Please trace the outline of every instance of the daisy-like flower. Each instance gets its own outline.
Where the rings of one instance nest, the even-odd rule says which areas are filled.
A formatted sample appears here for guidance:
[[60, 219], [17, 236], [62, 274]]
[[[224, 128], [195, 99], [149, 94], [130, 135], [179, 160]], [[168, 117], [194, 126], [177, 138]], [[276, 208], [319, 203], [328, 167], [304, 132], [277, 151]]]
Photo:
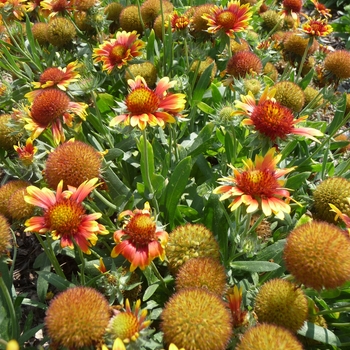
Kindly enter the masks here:
[[296, 128], [295, 125], [306, 120], [308, 116], [303, 116], [295, 120], [292, 110], [282, 105], [273, 98], [276, 92], [275, 89], [266, 88], [261, 96], [259, 101], [256, 102], [254, 95], [249, 91], [247, 96], [241, 95], [241, 101], [235, 101], [235, 108], [238, 110], [234, 112], [234, 115], [242, 115], [250, 117], [243, 120], [242, 125], [253, 125], [257, 131], [274, 141], [278, 138], [285, 139], [288, 135], [293, 134], [303, 136], [312, 139], [317, 142], [319, 142], [314, 136], [321, 136], [324, 134], [318, 130], [312, 128], [302, 127]]
[[[332, 211], [336, 213], [335, 219], [333, 220], [337, 221], [339, 217], [342, 220], [346, 226], [347, 229], [350, 235], [350, 217], [347, 215], [341, 212], [341, 210], [339, 209], [334, 205], [330, 203], [329, 204], [329, 205], [331, 208], [330, 212], [331, 211]], [[350, 205], [350, 198], [347, 198], [347, 199]]]
[[113, 343], [117, 346], [116, 349], [122, 349], [122, 343], [124, 344], [130, 343], [131, 341], [135, 342], [140, 336], [140, 332], [149, 326], [151, 322], [150, 320], [146, 320], [147, 314], [147, 309], [141, 310], [141, 299], [137, 300], [132, 311], [128, 298], [125, 302], [125, 311], [114, 310], [115, 314], [111, 319], [107, 328], [106, 333], [107, 337], [115, 340], [120, 339], [117, 343]]
[[281, 18], [285, 18], [287, 16], [291, 16], [294, 21], [294, 26], [297, 28], [300, 22], [300, 15], [304, 15], [301, 11], [303, 4], [302, 0], [284, 0], [282, 1], [282, 5], [283, 7], [281, 13], [280, 11]]
[[16, 151], [20, 160], [21, 160], [24, 165], [28, 165], [32, 164], [34, 156], [37, 151], [37, 147], [34, 147], [33, 144], [33, 140], [30, 138], [28, 138], [26, 142], [25, 146], [20, 146], [20, 143], [18, 146], [14, 146], [14, 148]]
[[78, 66], [77, 62], [71, 62], [65, 68], [57, 67], [52, 67], [47, 69], [41, 74], [39, 78], [39, 82], [33, 82], [32, 85], [37, 89], [42, 89], [52, 87], [56, 87], [64, 91], [65, 91], [69, 84], [76, 81], [80, 78], [80, 74], [76, 70]]
[[83, 120], [85, 121], [87, 104], [78, 102], [71, 101], [68, 95], [59, 89], [51, 88], [39, 89], [26, 94], [25, 97], [31, 102], [32, 102], [30, 110], [26, 111], [30, 118], [23, 118], [26, 123], [25, 128], [26, 129], [32, 132], [31, 138], [36, 139], [43, 131], [51, 126], [54, 142], [58, 144], [65, 141], [65, 137], [62, 125], [62, 120], [67, 126], [72, 127], [74, 114], [76, 114]]
[[189, 24], [190, 24], [190, 20], [187, 16], [183, 15], [179, 15], [175, 10], [171, 18], [171, 24], [172, 32], [184, 30], [184, 29], [188, 28]]
[[1, 0], [0, 3], [0, 9], [3, 8], [5, 13], [9, 15], [9, 19], [23, 20], [21, 19], [23, 19], [26, 12], [26, 5], [24, 4], [27, 0]]
[[242, 287], [238, 288], [236, 284], [235, 286], [228, 291], [227, 296], [229, 307], [231, 311], [233, 320], [232, 322], [234, 327], [239, 327], [243, 325], [245, 323], [247, 315], [247, 311], [242, 310]]
[[271, 148], [264, 157], [260, 155], [256, 155], [254, 163], [250, 158], [244, 164], [245, 166], [243, 170], [239, 170], [230, 165], [233, 171], [233, 175], [219, 179], [222, 185], [216, 188], [213, 193], [222, 195], [219, 200], [224, 200], [232, 197], [234, 198], [229, 207], [233, 211], [237, 209], [241, 204], [247, 205], [247, 212], [251, 213], [261, 208], [263, 212], [266, 216], [273, 214], [280, 219], [284, 219], [284, 213], [290, 213], [290, 206], [282, 198], [290, 199], [290, 195], [289, 191], [282, 187], [286, 181], [278, 179], [287, 174], [295, 169], [295, 167], [283, 169], [277, 169], [275, 165], [281, 160], [282, 154], [275, 156], [275, 148]]
[[333, 30], [332, 26], [328, 24], [326, 19], [321, 20], [319, 19], [315, 19], [309, 18], [308, 21], [303, 24], [301, 29], [303, 33], [307, 34], [310, 37], [322, 37], [326, 36], [332, 32]]
[[315, 6], [315, 10], [321, 15], [325, 17], [332, 17], [332, 15], [330, 13], [331, 10], [326, 8], [326, 6], [321, 3], [318, 2], [318, 0], [311, 0], [311, 1], [314, 5]]
[[58, 184], [56, 194], [47, 188], [40, 189], [34, 186], [27, 186], [27, 193], [29, 194], [24, 197], [26, 202], [39, 207], [43, 209], [43, 215], [30, 218], [25, 223], [26, 227], [25, 232], [36, 232], [43, 234], [51, 231], [52, 239], [60, 239], [62, 248], [67, 247], [74, 248], [73, 239], [83, 252], [87, 254], [91, 254], [90, 247], [95, 245], [98, 239], [97, 234], [109, 234], [103, 225], [96, 222], [103, 214], [99, 213], [87, 214], [82, 202], [98, 185], [96, 185], [98, 179], [96, 178], [84, 182], [77, 188], [68, 185], [68, 190], [62, 192], [63, 186], [63, 180]]
[[225, 32], [225, 34], [232, 38], [235, 38], [235, 33], [245, 31], [250, 28], [249, 23], [253, 14], [250, 7], [249, 3], [241, 5], [239, 1], [233, 0], [228, 3], [226, 9], [222, 5], [218, 6], [214, 5], [210, 12], [203, 15], [202, 18], [208, 21], [208, 27], [207, 31], [212, 34], [214, 34], [221, 30]]
[[55, 17], [57, 14], [62, 13], [69, 9], [70, 5], [68, 1], [66, 0], [43, 0], [39, 3], [43, 11], [47, 13], [49, 17]]
[[165, 249], [168, 239], [168, 232], [161, 230], [157, 230], [156, 223], [154, 219], [151, 215], [150, 207], [148, 202], [146, 202], [143, 210], [137, 209], [133, 211], [128, 210], [123, 212], [119, 215], [119, 219], [122, 219], [126, 216], [130, 216], [123, 228], [120, 230], [115, 231], [113, 237], [116, 244], [111, 253], [111, 257], [116, 258], [120, 253], [131, 263], [130, 270], [132, 272], [139, 266], [143, 271], [154, 259], [158, 257], [163, 261], [165, 257]]
[[171, 88], [175, 85], [175, 81], [169, 81], [168, 77], [162, 78], [158, 83], [155, 89], [151, 91], [143, 77], [137, 76], [135, 80], [129, 79], [128, 83], [131, 89], [130, 93], [127, 96], [125, 102], [128, 112], [128, 113], [119, 115], [112, 119], [109, 126], [114, 126], [123, 122], [125, 125], [138, 126], [142, 131], [147, 125], [154, 126], [158, 125], [164, 127], [166, 122], [173, 123], [176, 121], [174, 117], [185, 108], [185, 95], [179, 93], [173, 94], [166, 91], [167, 89]]
[[94, 49], [93, 52], [94, 63], [101, 62], [103, 63], [102, 69], [107, 71], [109, 75], [115, 67], [120, 69], [124, 66], [131, 60], [135, 57], [142, 55], [141, 49], [146, 45], [143, 41], [138, 39], [139, 35], [136, 31], [129, 32], [123, 31], [116, 33], [116, 38], [103, 42], [99, 47]]

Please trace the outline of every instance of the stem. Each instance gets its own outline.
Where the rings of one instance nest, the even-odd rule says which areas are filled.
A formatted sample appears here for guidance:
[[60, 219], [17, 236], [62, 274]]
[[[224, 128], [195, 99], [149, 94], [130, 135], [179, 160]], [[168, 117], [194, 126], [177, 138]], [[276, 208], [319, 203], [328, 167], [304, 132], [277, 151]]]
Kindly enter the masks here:
[[[58, 275], [63, 278], [66, 279], [66, 276], [65, 276], [63, 271], [60, 266], [56, 257], [53, 251], [52, 250], [51, 244], [47, 244], [47, 247], [41, 236], [36, 232], [34, 232], [35, 235], [43, 248], [45, 253], [48, 257], [55, 270], [57, 274]], [[47, 240], [49, 239], [47, 235], [46, 236]]]
[[152, 269], [157, 278], [160, 280], [163, 285], [167, 288], [167, 286], [163, 278], [159, 272], [156, 266], [152, 260], [150, 267], [151, 266]]
[[0, 288], [9, 310], [12, 328], [12, 334], [11, 338], [14, 339], [18, 339], [19, 333], [19, 324], [16, 318], [16, 315], [12, 299], [6, 286], [3, 280], [2, 276], [0, 276]]
[[114, 210], [115, 212], [118, 209], [117, 206], [116, 206], [105, 198], [104, 196], [95, 189], [93, 192], [96, 197], [100, 200], [106, 205], [110, 208]]
[[311, 47], [313, 43], [314, 38], [312, 37], [310, 37], [306, 48], [301, 60], [296, 79], [296, 83], [298, 82], [299, 78], [300, 78], [304, 63], [305, 63], [308, 52]]
[[78, 252], [79, 257], [81, 262], [80, 275], [80, 281], [82, 286], [85, 286], [85, 261], [82, 250], [81, 250], [79, 246], [73, 238], [72, 239], [76, 248]]
[[151, 180], [149, 170], [149, 161], [148, 157], [147, 140], [147, 136], [146, 129], [142, 129], [143, 141], [143, 149], [145, 168], [145, 175], [146, 177], [145, 181], [150, 193], [150, 198], [154, 207], [156, 210], [156, 214], [160, 213], [159, 212], [159, 207], [154, 193], [154, 189]]
[[12, 229], [10, 229], [12, 235], [13, 241], [13, 254], [12, 265], [11, 265], [9, 273], [11, 280], [13, 280], [13, 275], [15, 264], [16, 259], [17, 255], [17, 246], [16, 237]]
[[324, 310], [317, 313], [317, 315], [323, 315], [339, 312], [350, 312], [350, 306], [346, 306], [348, 307], [343, 307], [337, 308], [330, 310]]
[[160, 8], [162, 23], [161, 32], [162, 30], [162, 34], [163, 52], [163, 73], [165, 77], [166, 75], [166, 59], [167, 57], [165, 47], [165, 24], [164, 17], [163, 4], [163, 0], [159, 0], [160, 4]]
[[185, 57], [187, 71], [189, 68], [189, 64], [188, 45], [186, 37], [184, 39], [184, 43]]

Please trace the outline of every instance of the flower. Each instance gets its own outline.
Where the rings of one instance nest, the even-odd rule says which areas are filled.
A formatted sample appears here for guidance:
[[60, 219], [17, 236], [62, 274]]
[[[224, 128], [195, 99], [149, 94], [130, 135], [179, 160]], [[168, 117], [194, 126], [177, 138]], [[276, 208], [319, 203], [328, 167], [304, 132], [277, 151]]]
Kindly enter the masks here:
[[308, 301], [303, 291], [294, 284], [286, 280], [276, 278], [271, 280], [270, 280], [262, 285], [255, 299], [255, 305], [254, 310], [260, 322], [272, 323], [285, 328], [293, 332], [297, 332], [302, 327], [308, 316]]
[[173, 343], [185, 348], [190, 349], [221, 350], [226, 349], [232, 334], [231, 314], [227, 306], [219, 296], [212, 293], [203, 288], [185, 288], [175, 293], [166, 304], [161, 315], [161, 329], [164, 333], [164, 342], [167, 344]]
[[0, 148], [4, 149], [5, 150], [13, 150], [14, 145], [16, 145], [19, 140], [21, 136], [21, 132], [19, 132], [15, 127], [15, 123], [16, 121], [13, 114], [1, 114], [0, 117]]
[[171, 24], [172, 32], [184, 30], [184, 29], [188, 28], [189, 24], [190, 24], [190, 20], [187, 16], [178, 14], [177, 11], [174, 11], [171, 18]]
[[326, 20], [314, 19], [310, 18], [307, 22], [303, 23], [301, 30], [309, 36], [312, 37], [322, 37], [326, 36], [332, 32], [333, 30], [332, 26], [328, 24]]
[[329, 73], [334, 76], [335, 76], [336, 79], [346, 79], [350, 77], [350, 52], [346, 50], [336, 50], [336, 51], [329, 53], [326, 57], [324, 62], [324, 66], [327, 73]]
[[231, 311], [233, 322], [233, 327], [239, 327], [245, 324], [246, 322], [247, 315], [247, 311], [242, 310], [242, 287], [238, 288], [236, 284], [235, 286], [228, 291], [227, 296], [229, 307]]
[[142, 40], [138, 40], [139, 34], [135, 31], [129, 32], [123, 31], [116, 33], [116, 38], [108, 41], [104, 41], [99, 47], [93, 50], [93, 57], [95, 63], [99, 62], [103, 63], [102, 69], [107, 71], [109, 75], [115, 67], [120, 69], [127, 64], [127, 62], [138, 56], [142, 54], [140, 50], [146, 45]]
[[185, 348], [183, 348], [179, 349], [175, 344], [171, 343], [169, 346], [169, 349], [167, 350], [185, 350]]
[[244, 115], [250, 117], [242, 121], [242, 125], [253, 125], [257, 131], [271, 139], [272, 142], [277, 138], [285, 139], [290, 134], [300, 135], [312, 139], [317, 142], [319, 141], [314, 136], [321, 136], [324, 134], [316, 129], [304, 127], [297, 128], [294, 126], [298, 123], [306, 120], [307, 116], [303, 116], [295, 120], [292, 110], [282, 105], [273, 98], [276, 90], [266, 88], [257, 104], [253, 94], [250, 92], [245, 96], [241, 95], [241, 101], [235, 101], [235, 106], [237, 110], [234, 114], [237, 115]]
[[7, 205], [8, 215], [12, 220], [22, 220], [26, 219], [30, 217], [34, 214], [34, 211], [35, 207], [24, 200], [24, 196], [26, 195], [26, 188], [20, 188], [15, 191], [9, 198]]
[[20, 144], [13, 146], [17, 153], [19, 158], [23, 164], [27, 166], [33, 163], [34, 156], [37, 151], [37, 147], [33, 147], [33, 141], [31, 138], [27, 138], [25, 146], [20, 146]]
[[103, 215], [100, 213], [95, 213], [87, 215], [85, 209], [81, 203], [97, 185], [98, 178], [95, 178], [84, 182], [77, 188], [68, 185], [69, 190], [62, 191], [63, 185], [63, 180], [57, 186], [56, 196], [50, 189], [46, 188], [40, 189], [34, 186], [27, 187], [27, 191], [28, 195], [24, 197], [27, 202], [36, 206], [43, 208], [44, 212], [42, 216], [32, 217], [25, 222], [26, 227], [25, 232], [36, 232], [41, 233], [51, 232], [53, 239], [60, 239], [62, 248], [66, 247], [73, 248], [73, 239], [83, 252], [87, 254], [91, 253], [89, 247], [95, 245], [98, 239], [96, 234], [107, 234], [108, 232], [103, 225], [99, 224], [95, 221]]
[[315, 10], [321, 15], [325, 17], [332, 17], [332, 15], [330, 13], [331, 10], [326, 8], [324, 4], [318, 2], [318, 0], [311, 0], [311, 1], [314, 5], [315, 6]]
[[25, 95], [30, 102], [32, 102], [30, 110], [28, 112], [29, 118], [23, 118], [26, 123], [25, 128], [26, 129], [32, 132], [31, 137], [35, 139], [46, 129], [51, 126], [54, 142], [58, 144], [65, 141], [65, 136], [62, 126], [62, 122], [70, 127], [72, 126], [73, 114], [77, 114], [82, 120], [85, 120], [87, 104], [78, 102], [71, 101], [68, 95], [59, 89], [51, 88], [35, 90]]
[[49, 13], [49, 17], [53, 17], [57, 15], [59, 13], [63, 13], [67, 10], [69, 9], [69, 2], [66, 0], [42, 0], [40, 3], [41, 8], [45, 11], [43, 12], [47, 12]]
[[256, 75], [261, 73], [263, 69], [262, 63], [260, 59], [257, 55], [252, 52], [248, 51], [240, 51], [233, 55], [229, 60], [227, 64], [227, 74], [231, 75], [236, 78], [243, 77], [243, 78], [247, 75]]
[[162, 230], [157, 231], [156, 223], [151, 215], [149, 203], [147, 201], [142, 210], [139, 209], [123, 211], [119, 216], [121, 220], [126, 216], [130, 217], [122, 229], [115, 231], [113, 237], [116, 244], [111, 253], [113, 258], [121, 254], [131, 263], [130, 270], [132, 273], [138, 266], [143, 270], [157, 257], [164, 261], [165, 255], [165, 249], [168, 239], [168, 234], [166, 231]]
[[10, 226], [6, 218], [6, 217], [1, 214], [0, 215], [0, 258], [2, 258], [8, 251], [11, 246], [11, 241], [12, 237], [11, 235]]
[[54, 46], [63, 47], [71, 43], [76, 34], [76, 28], [70, 19], [63, 17], [56, 17], [49, 22], [47, 28], [47, 38], [48, 42]]
[[137, 76], [142, 76], [145, 80], [147, 84], [148, 87], [154, 87], [156, 83], [157, 77], [157, 70], [155, 66], [155, 65], [148, 61], [146, 61], [141, 63], [135, 64], [131, 64], [125, 72], [125, 79], [127, 80]]
[[[337, 221], [339, 217], [345, 224], [349, 233], [350, 233], [350, 217], [347, 215], [343, 213], [334, 205], [330, 203], [329, 206], [331, 207], [331, 211], [335, 212], [336, 214], [334, 221]], [[350, 198], [347, 198], [347, 199], [350, 205]]]
[[0, 2], [0, 9], [4, 8], [3, 9], [5, 13], [8, 13], [9, 17], [9, 19], [20, 20], [24, 18], [26, 11], [26, 5], [24, 4], [27, 0], [3, 0], [1, 1]]
[[227, 5], [226, 9], [222, 5], [218, 6], [213, 6], [209, 13], [205, 13], [202, 18], [207, 20], [209, 26], [207, 30], [209, 33], [214, 34], [221, 30], [225, 31], [225, 34], [232, 38], [235, 38], [235, 33], [244, 31], [250, 28], [249, 23], [252, 16], [252, 11], [250, 11], [250, 5], [249, 3], [242, 5], [237, 1], [231, 0]]
[[268, 350], [272, 349], [287, 350], [303, 350], [303, 347], [296, 337], [291, 332], [284, 328], [271, 324], [261, 323], [256, 326], [249, 328], [243, 335], [240, 342], [235, 349], [240, 350]]
[[174, 116], [183, 110], [186, 102], [184, 94], [177, 93], [173, 94], [166, 91], [167, 89], [171, 88], [175, 85], [175, 81], [169, 81], [168, 77], [162, 78], [158, 83], [155, 89], [151, 90], [147, 85], [145, 79], [138, 75], [135, 80], [129, 79], [128, 83], [131, 88], [130, 92], [127, 96], [125, 102], [128, 112], [128, 113], [119, 115], [112, 119], [109, 126], [113, 126], [122, 122], [126, 125], [137, 126], [142, 130], [148, 125], [153, 126], [159, 125], [163, 128], [166, 122], [172, 123], [176, 122]]
[[134, 310], [131, 309], [130, 304], [128, 299], [126, 299], [125, 304], [125, 311], [114, 310], [115, 314], [111, 319], [107, 328], [106, 329], [106, 334], [108, 338], [117, 339], [119, 338], [123, 343], [135, 342], [140, 336], [140, 332], [146, 328], [151, 324], [151, 320], [146, 321], [147, 313], [147, 309], [140, 310], [141, 302], [140, 298], [134, 305]]
[[32, 85], [37, 89], [42, 88], [47, 88], [51, 87], [56, 86], [60, 89], [65, 91], [67, 86], [71, 83], [76, 81], [80, 78], [80, 74], [76, 70], [78, 66], [77, 62], [70, 62], [65, 68], [57, 67], [52, 67], [47, 69], [40, 75], [39, 82], [33, 82]]
[[305, 96], [303, 91], [297, 84], [290, 81], [280, 81], [273, 86], [276, 91], [274, 97], [277, 102], [286, 107], [290, 109], [294, 112], [300, 112], [305, 102]]
[[283, 8], [281, 12], [280, 13], [281, 17], [284, 18], [290, 16], [292, 17], [294, 24], [295, 28], [299, 25], [300, 21], [299, 15], [302, 14], [301, 11], [303, 4], [302, 0], [283, 0], [282, 3]]
[[341, 286], [346, 282], [350, 280], [350, 261], [349, 257], [350, 251], [350, 237], [346, 232], [334, 225], [326, 222], [315, 220], [296, 227], [288, 236], [286, 244], [284, 248], [283, 256], [287, 269], [290, 273], [298, 282], [303, 284], [307, 287], [312, 288], [319, 291], [323, 288], [328, 289], [333, 289]]
[[104, 295], [93, 288], [81, 286], [69, 288], [57, 295], [50, 304], [47, 310], [44, 324], [52, 341], [52, 348], [56, 349], [60, 346], [70, 349], [96, 348], [103, 337], [110, 318], [110, 310], [108, 302]]
[[250, 159], [244, 162], [245, 167], [243, 171], [236, 170], [231, 164], [230, 166], [233, 170], [234, 174], [230, 176], [220, 179], [223, 185], [218, 187], [214, 190], [214, 194], [222, 194], [219, 200], [224, 200], [231, 197], [235, 198], [229, 206], [233, 212], [242, 204], [248, 205], [247, 212], [252, 213], [260, 207], [266, 216], [274, 214], [279, 218], [283, 219], [285, 213], [290, 213], [290, 207], [282, 198], [291, 198], [288, 190], [282, 187], [285, 181], [277, 179], [283, 176], [294, 170], [295, 167], [283, 169], [277, 169], [276, 165], [283, 155], [274, 156], [275, 152], [275, 148], [271, 148], [264, 157], [260, 155], [256, 155], [255, 159], [255, 163]]

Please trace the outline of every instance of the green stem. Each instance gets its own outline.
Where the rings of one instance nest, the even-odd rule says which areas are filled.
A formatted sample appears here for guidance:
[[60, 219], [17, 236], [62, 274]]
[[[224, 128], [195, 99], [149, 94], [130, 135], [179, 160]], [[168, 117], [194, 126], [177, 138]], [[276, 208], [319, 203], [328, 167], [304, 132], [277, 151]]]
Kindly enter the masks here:
[[335, 309], [328, 310], [324, 310], [317, 313], [317, 315], [323, 315], [335, 313], [340, 312], [350, 312], [350, 306], [346, 306], [348, 307], [333, 308]]
[[47, 243], [46, 245], [45, 243], [40, 235], [36, 232], [34, 232], [35, 235], [43, 248], [45, 253], [48, 257], [55, 270], [57, 274], [58, 275], [63, 278], [66, 279], [66, 276], [65, 276], [63, 271], [60, 266], [58, 261], [52, 249], [51, 244], [50, 244], [48, 235], [46, 233]]
[[16, 237], [12, 229], [10, 229], [12, 235], [13, 241], [13, 253], [12, 264], [10, 268], [9, 274], [11, 279], [13, 280], [13, 276], [15, 265], [16, 260], [17, 256], [17, 246]]
[[308, 52], [311, 47], [313, 43], [314, 38], [312, 37], [310, 37], [306, 48], [301, 60], [296, 79], [296, 81], [294, 82], [298, 83], [299, 78], [300, 78], [304, 63], [305, 63]]
[[9, 310], [12, 328], [12, 332], [11, 337], [13, 339], [18, 339], [19, 335], [19, 324], [17, 320], [15, 311], [12, 299], [10, 295], [9, 291], [6, 286], [2, 277], [1, 275], [0, 277], [0, 288], [2, 292], [4, 298]]
[[189, 70], [189, 60], [188, 49], [188, 45], [186, 37], [184, 39], [184, 45], [185, 55], [185, 59], [187, 71]]
[[167, 286], [163, 278], [159, 272], [156, 266], [152, 260], [151, 265], [151, 267], [153, 271], [156, 276], [167, 289]]
[[103, 195], [96, 190], [93, 191], [93, 192], [96, 197], [100, 200], [107, 206], [115, 211], [118, 209], [117, 206], [116, 206], [105, 198]]
[[76, 248], [76, 249], [78, 252], [79, 257], [81, 262], [80, 273], [80, 281], [82, 286], [85, 286], [86, 281], [85, 280], [85, 261], [82, 250], [81, 249], [74, 239], [72, 239]]

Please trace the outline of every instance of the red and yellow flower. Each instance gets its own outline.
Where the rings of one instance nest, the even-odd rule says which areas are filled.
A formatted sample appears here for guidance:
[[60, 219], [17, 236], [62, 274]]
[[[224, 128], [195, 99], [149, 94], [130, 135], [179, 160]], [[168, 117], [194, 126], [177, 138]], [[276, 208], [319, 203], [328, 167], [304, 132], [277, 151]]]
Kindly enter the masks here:
[[208, 20], [208, 27], [207, 31], [212, 34], [215, 34], [221, 30], [227, 35], [232, 38], [235, 38], [235, 33], [245, 31], [250, 28], [249, 23], [253, 14], [250, 7], [249, 3], [241, 5], [239, 1], [233, 0], [228, 3], [226, 9], [222, 5], [218, 6], [215, 5], [211, 8], [210, 13], [203, 14], [202, 18]]
[[296, 128], [295, 125], [306, 120], [308, 116], [303, 116], [295, 120], [292, 110], [282, 105], [273, 98], [277, 90], [266, 88], [258, 102], [256, 100], [253, 94], [249, 91], [248, 95], [245, 96], [241, 95], [241, 101], [235, 101], [235, 108], [237, 109], [234, 113], [234, 115], [242, 115], [250, 117], [243, 120], [242, 125], [253, 125], [257, 131], [274, 141], [278, 138], [285, 139], [288, 135], [293, 134], [302, 136], [318, 141], [314, 136], [321, 136], [324, 134], [318, 130], [312, 128], [302, 127]]
[[0, 9], [2, 9], [3, 7], [4, 12], [9, 14], [9, 19], [12, 20], [21, 20], [24, 18], [26, 11], [26, 6], [25, 4], [26, 0], [0, 0]]
[[54, 17], [58, 14], [60, 13], [64, 13], [65, 11], [70, 9], [70, 3], [66, 0], [43, 0], [39, 3], [43, 11], [43, 13], [47, 13], [49, 18], [50, 17]]
[[73, 118], [75, 113], [83, 120], [85, 121], [87, 104], [79, 102], [73, 102], [66, 93], [58, 89], [52, 88], [35, 90], [25, 95], [31, 104], [30, 110], [26, 110], [29, 118], [23, 118], [26, 123], [25, 128], [31, 132], [31, 138], [35, 139], [45, 130], [51, 126], [54, 142], [58, 144], [65, 141], [64, 131], [62, 125], [62, 121], [69, 127], [73, 127]]
[[53, 87], [56, 87], [64, 91], [65, 91], [69, 84], [76, 81], [80, 78], [80, 74], [76, 70], [78, 66], [77, 62], [70, 62], [67, 66], [63, 68], [59, 67], [52, 67], [47, 69], [40, 75], [39, 82], [33, 82], [32, 85], [37, 89], [41, 89]]
[[[331, 208], [330, 212], [331, 211], [336, 212], [335, 221], [337, 221], [339, 217], [344, 223], [350, 235], [350, 217], [347, 215], [341, 212], [341, 210], [339, 209], [334, 205], [330, 203], [329, 204], [329, 205]], [[350, 205], [350, 198], [347, 198], [347, 200], [349, 203]]]
[[32, 164], [34, 157], [34, 156], [37, 151], [37, 147], [34, 147], [33, 144], [33, 140], [30, 138], [28, 138], [26, 142], [25, 146], [19, 146], [21, 145], [15, 146], [14, 147], [15, 151], [17, 152], [19, 158], [22, 162], [24, 165], [28, 165]]
[[332, 15], [330, 13], [330, 9], [327, 9], [325, 5], [321, 3], [318, 2], [318, 0], [311, 0], [311, 1], [314, 5], [315, 6], [315, 10], [321, 15], [325, 17], [332, 17]]
[[95, 63], [99, 62], [103, 63], [102, 69], [108, 71], [106, 72], [110, 74], [115, 67], [120, 69], [124, 66], [131, 60], [135, 57], [142, 55], [141, 49], [146, 45], [143, 41], [138, 39], [139, 35], [136, 31], [130, 32], [123, 31], [116, 33], [116, 38], [111, 40], [105, 41], [97, 48], [93, 49], [93, 57]]
[[25, 223], [26, 227], [25, 232], [36, 232], [43, 234], [50, 231], [53, 239], [60, 239], [62, 248], [66, 247], [73, 248], [75, 242], [85, 254], [91, 254], [90, 247], [95, 245], [98, 239], [97, 234], [109, 234], [103, 225], [96, 222], [103, 214], [99, 213], [87, 214], [82, 202], [98, 185], [95, 185], [99, 179], [95, 178], [84, 182], [77, 188], [68, 185], [68, 190], [62, 192], [63, 186], [63, 180], [58, 184], [56, 194], [48, 188], [40, 189], [34, 186], [27, 186], [27, 193], [29, 194], [24, 197], [26, 202], [39, 207], [43, 209], [43, 215], [30, 218]]
[[187, 16], [178, 14], [177, 11], [174, 11], [173, 15], [171, 17], [171, 24], [172, 32], [184, 30], [184, 29], [188, 28], [189, 24], [190, 24], [190, 20]]
[[323, 19], [324, 20], [318, 19], [311, 19], [311, 17], [308, 21], [303, 24], [301, 29], [303, 33], [304, 33], [311, 37], [322, 37], [326, 36], [331, 33], [332, 33], [333, 29], [331, 25], [327, 24], [327, 20]]
[[154, 259], [158, 257], [163, 261], [165, 257], [165, 246], [167, 245], [168, 237], [168, 233], [163, 230], [157, 230], [155, 219], [151, 215], [150, 206], [147, 202], [142, 210], [139, 209], [123, 211], [119, 216], [119, 220], [127, 216], [129, 217], [124, 225], [122, 229], [115, 231], [113, 237], [116, 244], [111, 253], [113, 258], [121, 254], [131, 263], [130, 270], [132, 272], [139, 266], [143, 271]]
[[128, 113], [122, 114], [114, 117], [110, 123], [110, 126], [114, 126], [120, 123], [124, 123], [125, 125], [138, 126], [142, 131], [147, 125], [154, 126], [158, 125], [164, 127], [166, 123], [173, 123], [176, 121], [174, 117], [184, 109], [186, 101], [184, 94], [177, 93], [173, 94], [166, 91], [167, 89], [171, 88], [175, 85], [175, 81], [169, 81], [168, 77], [162, 78], [158, 83], [155, 89], [151, 91], [143, 77], [137, 76], [135, 80], [129, 79], [128, 83], [131, 89], [130, 93], [127, 96], [125, 102]]
[[242, 309], [242, 287], [238, 288], [236, 284], [235, 286], [228, 291], [227, 296], [229, 307], [231, 311], [232, 315], [232, 319], [233, 327], [238, 327], [242, 326], [247, 323], [247, 311]]
[[236, 210], [241, 204], [247, 205], [247, 212], [252, 213], [261, 208], [266, 217], [273, 214], [282, 219], [284, 218], [284, 213], [290, 213], [290, 206], [282, 198], [290, 199], [290, 192], [285, 188], [283, 188], [285, 181], [278, 179], [287, 174], [295, 169], [295, 167], [283, 169], [277, 169], [276, 166], [281, 159], [282, 155], [275, 156], [275, 148], [271, 148], [264, 157], [260, 155], [256, 155], [254, 163], [250, 158], [244, 162], [244, 170], [239, 170], [230, 165], [233, 171], [233, 175], [219, 179], [222, 184], [214, 190], [214, 194], [222, 194], [219, 200], [224, 200], [230, 198], [234, 198], [229, 207], [232, 211]]

